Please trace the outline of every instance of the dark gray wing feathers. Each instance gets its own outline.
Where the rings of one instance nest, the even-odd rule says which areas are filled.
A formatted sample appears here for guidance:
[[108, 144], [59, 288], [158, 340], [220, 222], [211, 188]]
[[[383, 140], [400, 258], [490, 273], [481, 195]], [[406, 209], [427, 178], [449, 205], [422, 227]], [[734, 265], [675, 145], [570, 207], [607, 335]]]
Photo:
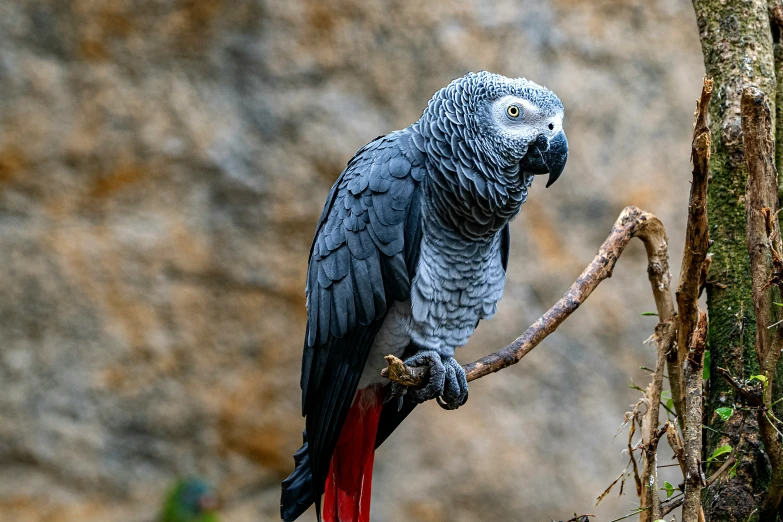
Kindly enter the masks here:
[[351, 161], [333, 186], [318, 224], [312, 248], [307, 278], [308, 322], [303, 355], [301, 384], [303, 395], [303, 414], [307, 416], [307, 435], [315, 495], [319, 499], [335, 444], [352, 401], [371, 346], [392, 301], [404, 301], [410, 299], [410, 281], [414, 275], [421, 235], [420, 183], [424, 175], [423, 157], [413, 144], [407, 130], [375, 140], [361, 149]]

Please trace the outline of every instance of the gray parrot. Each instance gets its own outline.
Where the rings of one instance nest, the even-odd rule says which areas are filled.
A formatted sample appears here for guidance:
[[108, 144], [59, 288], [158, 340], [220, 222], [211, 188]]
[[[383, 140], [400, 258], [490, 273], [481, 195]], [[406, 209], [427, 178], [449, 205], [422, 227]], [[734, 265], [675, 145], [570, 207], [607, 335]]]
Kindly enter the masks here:
[[[465, 371], [454, 358], [455, 348], [465, 345], [481, 320], [493, 317], [504, 287], [510, 240], [509, 223], [519, 212], [535, 175], [548, 174], [547, 188], [562, 174], [569, 150], [563, 127], [564, 107], [554, 92], [527, 80], [479, 71], [454, 80], [432, 97], [419, 120], [407, 128], [376, 139], [358, 150], [331, 189], [318, 224], [310, 255], [306, 287], [308, 317], [301, 372], [302, 408], [306, 421], [303, 446], [295, 453], [295, 470], [282, 484], [281, 517], [292, 522], [315, 502], [318, 518], [330, 522], [369, 522], [374, 451], [417, 405], [433, 398], [445, 409], [457, 409], [469, 398]], [[388, 353], [405, 359], [407, 366], [428, 366], [430, 379], [424, 388], [407, 390], [380, 377]]]

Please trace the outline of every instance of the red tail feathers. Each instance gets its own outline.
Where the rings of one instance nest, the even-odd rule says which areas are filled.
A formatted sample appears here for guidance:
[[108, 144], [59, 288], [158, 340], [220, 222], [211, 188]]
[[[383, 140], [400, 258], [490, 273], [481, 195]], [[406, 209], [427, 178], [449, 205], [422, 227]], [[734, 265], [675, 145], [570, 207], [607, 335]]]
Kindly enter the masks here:
[[348, 413], [330, 463], [329, 473], [326, 479], [323, 518], [324, 522], [369, 522], [372, 478], [376, 435], [382, 407], [382, 386], [376, 385], [359, 390]]

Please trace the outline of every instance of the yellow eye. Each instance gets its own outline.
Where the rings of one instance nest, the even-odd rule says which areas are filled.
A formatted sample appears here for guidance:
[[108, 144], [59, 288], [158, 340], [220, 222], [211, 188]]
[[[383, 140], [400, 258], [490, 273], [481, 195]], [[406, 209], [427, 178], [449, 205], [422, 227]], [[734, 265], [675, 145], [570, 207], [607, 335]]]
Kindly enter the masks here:
[[521, 112], [519, 107], [515, 105], [511, 105], [507, 107], [507, 113], [509, 117], [513, 118], [517, 118], [519, 117]]

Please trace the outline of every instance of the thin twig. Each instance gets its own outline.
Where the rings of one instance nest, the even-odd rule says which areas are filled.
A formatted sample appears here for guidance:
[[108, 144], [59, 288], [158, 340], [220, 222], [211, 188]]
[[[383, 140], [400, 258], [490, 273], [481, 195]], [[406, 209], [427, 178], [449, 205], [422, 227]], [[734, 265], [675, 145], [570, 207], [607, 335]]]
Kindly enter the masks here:
[[663, 506], [662, 517], [665, 516], [675, 509], [683, 505], [684, 501], [684, 495], [670, 499], [673, 502], [668, 502]]
[[771, 424], [773, 428], [781, 438], [783, 438], [783, 434], [774, 424], [769, 416], [769, 412], [767, 412], [765, 413], [766, 419], [770, 424]]
[[660, 404], [668, 413], [676, 417], [676, 413], [669, 408], [666, 404], [661, 401]]
[[727, 470], [737, 461], [738, 455], [743, 442], [744, 431], [743, 430], [747, 417], [743, 414], [737, 431], [738, 435], [738, 439], [727, 459], [716, 472], [707, 479], [707, 486], [710, 486], [716, 482], [722, 475]]
[[762, 405], [762, 396], [758, 389], [744, 385], [735, 379], [727, 369], [720, 367], [716, 368], [716, 373], [724, 379], [740, 397], [744, 399], [747, 404], [753, 407], [758, 407]]
[[709, 486], [716, 482], [720, 477], [726, 471], [736, 462], [736, 458], [732, 455], [722, 465], [714, 474], [709, 477], [706, 481], [707, 486]]
[[633, 516], [638, 515], [643, 512], [649, 510], [649, 508], [639, 508], [632, 511], [632, 512], [618, 518], [612, 520], [609, 522], [618, 522], [625, 519], [629, 518]]
[[674, 456], [677, 460], [682, 472], [684, 478], [686, 475], [686, 467], [683, 443], [679, 433], [674, 425], [670, 424], [667, 427], [667, 440], [674, 453]]

